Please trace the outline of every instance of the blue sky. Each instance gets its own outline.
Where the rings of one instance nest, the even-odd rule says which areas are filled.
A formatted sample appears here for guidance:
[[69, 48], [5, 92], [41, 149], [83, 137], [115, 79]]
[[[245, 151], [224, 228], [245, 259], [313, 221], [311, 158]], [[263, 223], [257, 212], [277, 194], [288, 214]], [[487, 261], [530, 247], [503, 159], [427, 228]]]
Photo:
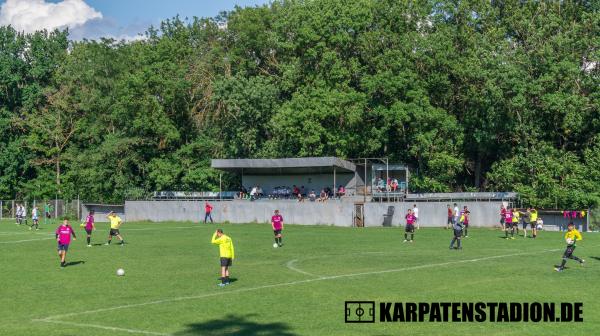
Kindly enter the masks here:
[[173, 17], [178, 14], [183, 18], [196, 16], [201, 17], [212, 17], [225, 10], [231, 10], [237, 5], [242, 7], [266, 4], [270, 0], [101, 0], [70, 0], [66, 3], [62, 0], [0, 0], [0, 25], [11, 25], [18, 30], [29, 32], [41, 29], [48, 29], [69, 27], [72, 39], [93, 38], [104, 36], [130, 39], [143, 32], [151, 25], [158, 25], [161, 20]]

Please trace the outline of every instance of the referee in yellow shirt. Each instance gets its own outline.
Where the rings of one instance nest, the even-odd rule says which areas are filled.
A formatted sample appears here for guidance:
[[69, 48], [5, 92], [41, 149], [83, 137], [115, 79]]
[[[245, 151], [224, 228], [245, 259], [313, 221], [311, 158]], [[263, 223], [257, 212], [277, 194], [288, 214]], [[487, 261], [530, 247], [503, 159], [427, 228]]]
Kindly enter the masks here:
[[108, 214], [107, 218], [109, 219], [110, 223], [110, 233], [109, 231], [108, 242], [104, 245], [110, 245], [112, 240], [112, 237], [115, 236], [120, 240], [120, 246], [124, 246], [125, 242], [121, 235], [119, 230], [121, 225], [122, 225], [122, 221], [121, 218], [112, 211]]
[[221, 287], [228, 285], [230, 283], [229, 276], [229, 268], [232, 264], [232, 260], [234, 259], [234, 249], [232, 239], [228, 236], [224, 234], [222, 229], [217, 229], [212, 237], [211, 243], [219, 246], [220, 257], [221, 271], [221, 283], [217, 285]]

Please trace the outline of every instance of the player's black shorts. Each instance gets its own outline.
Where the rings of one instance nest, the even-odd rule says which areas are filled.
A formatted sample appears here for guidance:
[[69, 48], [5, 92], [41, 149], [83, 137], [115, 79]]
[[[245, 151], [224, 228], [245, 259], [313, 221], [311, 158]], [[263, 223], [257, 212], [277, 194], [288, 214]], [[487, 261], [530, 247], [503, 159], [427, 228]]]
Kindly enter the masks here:
[[273, 230], [275, 236], [281, 234], [282, 230]]
[[529, 224], [528, 222], [523, 222], [522, 224], [522, 228], [525, 229], [526, 229]]
[[453, 224], [453, 217], [448, 217], [447, 224]]
[[454, 229], [454, 237], [456, 238], [460, 238], [462, 235], [462, 229]]
[[505, 219], [503, 218], [500, 219], [500, 224], [504, 225], [505, 223]]
[[414, 232], [414, 225], [410, 224], [407, 224], [405, 228], [405, 232], [415, 233]]
[[64, 252], [68, 251], [69, 245], [70, 244], [62, 244], [58, 243], [58, 251], [66, 251]]
[[91, 235], [93, 230], [91, 229], [87, 230], [89, 229], [85, 229], [86, 233], [89, 235]]
[[505, 228], [507, 229], [511, 229], [513, 227], [512, 223], [505, 223]]
[[537, 229], [537, 221], [532, 222], [530, 223], [531, 229]]
[[110, 231], [109, 235], [112, 236], [120, 235], [120, 233], [119, 229], [110, 229]]
[[570, 258], [575, 248], [575, 246], [573, 245], [568, 245], [563, 255], [564, 258]]
[[466, 227], [470, 226], [469, 225], [469, 222], [463, 222], [463, 226]]
[[232, 260], [231, 258], [227, 258], [221, 257], [220, 259], [220, 263], [223, 267], [227, 266], [227, 267], [232, 265]]

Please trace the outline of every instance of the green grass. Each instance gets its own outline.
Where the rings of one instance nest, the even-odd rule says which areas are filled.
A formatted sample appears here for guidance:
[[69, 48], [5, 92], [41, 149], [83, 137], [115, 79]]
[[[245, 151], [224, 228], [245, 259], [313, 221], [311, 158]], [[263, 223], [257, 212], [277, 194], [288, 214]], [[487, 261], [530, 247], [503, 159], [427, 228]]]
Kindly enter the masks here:
[[[274, 249], [269, 224], [220, 225], [233, 239], [237, 251], [231, 276], [238, 280], [225, 288], [218, 288], [218, 248], [210, 244], [210, 237], [216, 226], [187, 223], [125, 223], [122, 229], [127, 245], [85, 247], [85, 233], [77, 226], [78, 240], [71, 245], [67, 261], [81, 263], [59, 270], [52, 233], [55, 227], [47, 226], [37, 232], [31, 232], [4, 220], [0, 225], [1, 270], [0, 335], [136, 335], [123, 330], [179, 335], [480, 335], [595, 335], [600, 325], [600, 286], [600, 260], [600, 236], [586, 233], [575, 254], [588, 260], [583, 268], [571, 260], [565, 273], [555, 273], [552, 266], [559, 263], [564, 242], [559, 232], [543, 232], [537, 240], [521, 238], [505, 241], [498, 230], [472, 229], [462, 251], [448, 251], [451, 232], [441, 229], [422, 229], [417, 232], [415, 244], [402, 243], [402, 230], [397, 228], [373, 228], [361, 229], [328, 227], [286, 226], [283, 248]], [[345, 300], [366, 300], [392, 302], [488, 301], [549, 302], [584, 301], [584, 323], [403, 323], [344, 324], [344, 304]], [[107, 224], [100, 224], [93, 237], [93, 244], [104, 243], [108, 229]], [[523, 254], [461, 263], [452, 262], [515, 254]], [[34, 320], [48, 318], [74, 324], [58, 324]], [[116, 277], [115, 272], [120, 266], [126, 270], [126, 277]], [[337, 275], [349, 275], [310, 281], [305, 280]], [[386, 273], [375, 273], [390, 269], [397, 271]]]

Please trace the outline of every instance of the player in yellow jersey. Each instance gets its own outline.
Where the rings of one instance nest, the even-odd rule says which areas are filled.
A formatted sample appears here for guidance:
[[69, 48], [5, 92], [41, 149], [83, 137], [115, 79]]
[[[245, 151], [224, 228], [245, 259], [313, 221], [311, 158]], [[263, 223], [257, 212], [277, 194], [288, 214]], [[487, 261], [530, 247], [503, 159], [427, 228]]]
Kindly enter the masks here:
[[515, 209], [514, 208], [512, 220], [512, 225], [514, 229], [515, 227], [517, 236], [518, 236], [519, 232], [519, 224], [521, 219], [519, 210]]
[[529, 211], [531, 230], [532, 228], [532, 234], [533, 238], [536, 238], [537, 236], [537, 230], [538, 214], [537, 210], [534, 208], [530, 208]]
[[578, 261], [582, 265], [584, 264], [585, 260], [579, 258], [573, 255], [573, 252], [576, 246], [576, 242], [579, 240], [582, 240], [582, 236], [578, 230], [574, 228], [573, 222], [569, 222], [567, 229], [568, 230], [565, 235], [565, 239], [567, 243], [567, 247], [563, 255], [561, 264], [559, 267], [555, 267], [555, 270], [559, 272], [563, 271], [568, 258]]
[[221, 283], [218, 285], [221, 287], [228, 285], [230, 283], [229, 276], [229, 268], [232, 264], [232, 261], [235, 257], [234, 253], [234, 249], [232, 239], [228, 236], [224, 234], [222, 229], [217, 229], [213, 235], [211, 241], [212, 244], [219, 245], [220, 258], [221, 270]]
[[124, 246], [125, 243], [123, 238], [120, 233], [120, 228], [122, 224], [122, 219], [112, 211], [108, 214], [107, 218], [109, 219], [110, 223], [110, 230], [107, 243], [104, 245], [110, 245], [113, 236], [117, 236], [117, 237], [120, 241], [120, 246]]

